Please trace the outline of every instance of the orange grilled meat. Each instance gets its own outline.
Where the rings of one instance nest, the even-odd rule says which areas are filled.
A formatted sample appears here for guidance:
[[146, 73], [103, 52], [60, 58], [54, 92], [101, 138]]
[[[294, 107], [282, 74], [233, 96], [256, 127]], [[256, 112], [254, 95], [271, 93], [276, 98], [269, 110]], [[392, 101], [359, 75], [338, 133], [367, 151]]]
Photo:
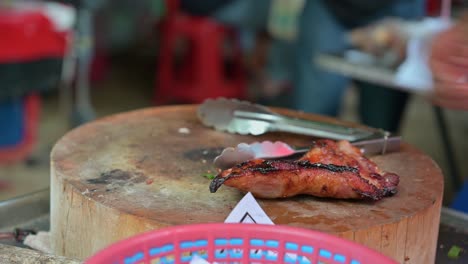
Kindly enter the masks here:
[[245, 162], [223, 171], [217, 175], [210, 185], [210, 191], [215, 193], [222, 184], [233, 187], [245, 192], [250, 192], [257, 198], [276, 198], [289, 197], [301, 194], [306, 194], [315, 196], [348, 199], [367, 199], [378, 200], [396, 193], [396, 188], [399, 182], [399, 176], [393, 173], [387, 173], [380, 170], [374, 162], [363, 156], [360, 150], [346, 141], [318, 140], [314, 145], [301, 159], [295, 161], [285, 160], [264, 160], [258, 159]]

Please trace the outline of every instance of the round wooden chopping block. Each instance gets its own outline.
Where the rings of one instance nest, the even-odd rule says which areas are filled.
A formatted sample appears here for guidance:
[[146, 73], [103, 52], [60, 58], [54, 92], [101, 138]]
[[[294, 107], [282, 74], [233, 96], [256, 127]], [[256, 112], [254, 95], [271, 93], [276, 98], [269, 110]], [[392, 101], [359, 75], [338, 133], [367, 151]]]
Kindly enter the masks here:
[[[217, 131], [203, 126], [196, 117], [196, 106], [170, 106], [135, 111], [112, 116], [84, 125], [68, 133], [54, 147], [51, 158], [51, 225], [52, 245], [56, 254], [83, 259], [114, 242], [145, 231], [176, 225], [212, 222], [223, 222], [233, 208], [244, 194], [233, 188], [223, 186], [215, 193], [210, 193], [208, 188], [210, 181], [202, 175], [214, 170], [211, 161], [225, 147], [234, 146], [241, 142], [251, 142], [263, 140], [280, 140], [298, 146], [310, 145], [312, 138], [284, 133], [271, 133], [259, 137], [235, 135]], [[371, 158], [384, 170], [399, 174], [401, 179], [397, 194], [377, 202], [339, 200], [300, 196], [288, 199], [259, 200], [259, 203], [275, 224], [293, 226], [317, 230], [337, 235], [363, 244], [379, 251], [402, 263], [434, 263], [443, 189], [443, 177], [439, 168], [430, 158], [405, 143], [401, 151]], [[280, 110], [283, 114], [312, 119], [338, 121], [286, 110]]]

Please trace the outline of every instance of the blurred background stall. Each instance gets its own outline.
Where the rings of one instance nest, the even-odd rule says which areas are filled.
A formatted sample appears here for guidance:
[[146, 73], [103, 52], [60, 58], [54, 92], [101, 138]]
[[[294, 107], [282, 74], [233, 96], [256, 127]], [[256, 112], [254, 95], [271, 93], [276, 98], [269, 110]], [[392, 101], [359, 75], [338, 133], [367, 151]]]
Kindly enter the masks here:
[[[276, 1], [244, 1], [240, 0], [198, 1], [145, 0], [83, 1], [50, 2], [34, 1], [1, 1], [0, 20], [0, 143], [0, 201], [49, 186], [49, 153], [57, 139], [74, 127], [90, 120], [119, 112], [165, 104], [184, 103], [198, 103], [209, 97], [223, 96], [240, 98], [273, 106], [282, 106], [341, 118], [399, 132], [406, 141], [416, 146], [429, 155], [440, 165], [446, 178], [444, 203], [449, 206], [460, 186], [454, 186], [439, 129], [431, 104], [424, 96], [415, 95], [407, 98], [407, 93], [380, 87], [363, 88], [363, 82], [348, 82], [349, 79], [314, 65], [314, 55], [325, 52], [341, 54], [353, 46], [346, 38], [351, 30], [366, 28], [390, 17], [404, 20], [421, 18], [425, 15], [439, 16], [440, 12], [440, 1], [386, 1], [373, 9], [356, 9], [357, 14], [372, 14], [358, 21], [354, 17], [342, 16], [340, 5], [343, 1]], [[468, 177], [468, 164], [462, 158], [468, 155], [468, 142], [464, 138], [468, 133], [468, 112], [445, 110], [449, 136], [453, 143], [453, 154], [460, 177]], [[396, 93], [402, 98], [401, 108], [391, 102], [387, 104], [388, 111], [397, 111], [396, 116], [385, 122], [384, 101]], [[402, 57], [393, 57], [393, 64], [386, 68], [393, 70], [405, 59], [403, 51]], [[394, 50], [395, 46], [385, 44], [375, 55]], [[405, 39], [395, 47], [406, 49]], [[363, 100], [363, 89], [370, 92]], [[18, 32], [26, 34], [21, 39]], [[19, 50], [28, 52], [22, 56]]]

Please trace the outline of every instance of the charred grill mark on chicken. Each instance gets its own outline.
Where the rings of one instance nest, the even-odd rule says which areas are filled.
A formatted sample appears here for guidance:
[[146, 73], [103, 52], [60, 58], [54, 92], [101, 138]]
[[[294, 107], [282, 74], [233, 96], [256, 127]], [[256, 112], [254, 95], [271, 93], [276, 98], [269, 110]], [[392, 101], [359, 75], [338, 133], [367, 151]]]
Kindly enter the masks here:
[[321, 140], [316, 142], [309, 152], [297, 161], [275, 160], [263, 160], [259, 159], [247, 161], [219, 173], [210, 184], [210, 191], [215, 192], [224, 184], [246, 192], [252, 192], [257, 198], [272, 198], [289, 197], [300, 194], [307, 194], [316, 196], [349, 199], [366, 199], [379, 200], [386, 196], [395, 194], [399, 179], [398, 175], [380, 171], [375, 163], [363, 156], [359, 150], [346, 141], [335, 142], [330, 140]]

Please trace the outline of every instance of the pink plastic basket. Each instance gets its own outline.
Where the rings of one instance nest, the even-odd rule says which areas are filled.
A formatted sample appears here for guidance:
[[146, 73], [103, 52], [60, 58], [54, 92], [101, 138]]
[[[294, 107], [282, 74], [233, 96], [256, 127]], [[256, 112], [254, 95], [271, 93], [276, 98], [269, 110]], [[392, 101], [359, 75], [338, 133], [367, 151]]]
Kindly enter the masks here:
[[375, 251], [355, 243], [323, 233], [304, 229], [273, 225], [245, 224], [201, 224], [176, 226], [153, 231], [121, 241], [101, 251], [85, 262], [89, 264], [122, 263], [126, 264], [159, 263], [190, 263], [194, 253], [210, 262], [225, 263], [289, 263], [312, 264], [326, 263], [343, 264], [388, 264], [397, 262]]

